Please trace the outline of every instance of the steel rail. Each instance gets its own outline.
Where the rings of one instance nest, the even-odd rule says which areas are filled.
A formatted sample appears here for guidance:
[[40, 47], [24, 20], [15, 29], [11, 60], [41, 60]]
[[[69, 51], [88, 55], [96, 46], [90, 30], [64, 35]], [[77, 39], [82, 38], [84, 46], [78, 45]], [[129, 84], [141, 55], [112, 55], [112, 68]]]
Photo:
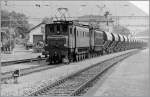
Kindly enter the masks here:
[[[56, 68], [64, 65], [65, 64], [58, 64], [60, 65], [56, 64], [58, 65], [43, 65], [35, 66], [27, 68], [20, 69], [20, 76], [24, 76], [32, 73], [39, 72], [45, 70]], [[2, 76], [1, 81], [3, 82], [13, 78], [12, 73], [13, 75], [13, 71], [10, 71], [2, 73]]]
[[46, 95], [51, 96], [76, 96], [80, 95], [81, 92], [87, 87], [89, 86], [87, 85], [96, 79], [96, 78], [102, 74], [102, 72], [103, 72], [108, 69], [115, 64], [129, 56], [137, 52], [138, 51], [134, 51], [130, 52], [117, 56], [113, 58], [108, 59], [101, 62], [93, 65], [77, 72], [70, 75], [51, 84], [51, 83], [46, 86], [43, 88], [37, 90], [29, 94], [25, 94], [23, 95], [32, 96]]
[[[10, 61], [2, 62], [2, 66], [15, 65], [15, 64], [24, 63], [35, 61], [38, 61], [38, 58], [29, 58], [31, 59], [26, 59], [18, 60]], [[43, 56], [41, 60], [45, 60], [45, 58]]]

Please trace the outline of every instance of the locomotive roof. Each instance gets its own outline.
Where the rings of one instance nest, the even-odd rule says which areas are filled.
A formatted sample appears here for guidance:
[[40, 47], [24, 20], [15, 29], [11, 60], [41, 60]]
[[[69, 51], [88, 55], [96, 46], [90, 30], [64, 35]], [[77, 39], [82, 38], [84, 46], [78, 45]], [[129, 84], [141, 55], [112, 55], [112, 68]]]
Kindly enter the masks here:
[[60, 23], [65, 24], [73, 24], [73, 21], [66, 21], [61, 20], [57, 21], [52, 21], [54, 22], [50, 24], [56, 24]]
[[50, 24], [66, 24], [73, 25], [81, 27], [89, 28], [89, 25], [87, 25], [74, 21], [52, 21], [54, 22]]

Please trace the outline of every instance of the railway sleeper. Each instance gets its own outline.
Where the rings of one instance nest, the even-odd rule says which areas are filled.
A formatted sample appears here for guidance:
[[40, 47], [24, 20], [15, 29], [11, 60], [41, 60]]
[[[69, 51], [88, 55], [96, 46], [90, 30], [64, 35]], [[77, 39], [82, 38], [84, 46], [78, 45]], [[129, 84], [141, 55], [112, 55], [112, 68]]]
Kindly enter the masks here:
[[[120, 56], [120, 58], [119, 57], [117, 57], [115, 59], [110, 59], [110, 60], [108, 60], [106, 63], [105, 61], [103, 62], [103, 66], [104, 67], [103, 69], [102, 72], [106, 69], [113, 65], [114, 63], [117, 63], [117, 61], [121, 60], [126, 57], [123, 57], [123, 54], [122, 57]], [[70, 79], [69, 80], [73, 79], [73, 80], [76, 80], [76, 79], [79, 80], [79, 77], [75, 77], [74, 79], [73, 77], [70, 77]], [[84, 78], [83, 83], [86, 83], [88, 80], [85, 80]], [[78, 89], [77, 92], [81, 92], [81, 89]], [[78, 82], [77, 86], [80, 86]], [[83, 76], [80, 76], [83, 79]], [[72, 94], [72, 95], [76, 95], [76, 94]], [[98, 73], [101, 73], [101, 72], [98, 72]], [[68, 83], [68, 80], [66, 81]], [[76, 82], [75, 83], [73, 82], [74, 85]], [[82, 86], [82, 83], [81, 83], [81, 86]], [[68, 85], [68, 84], [65, 84]], [[67, 89], [68, 89], [68, 86]], [[119, 59], [118, 59], [119, 58]], [[88, 78], [88, 77], [87, 77]], [[80, 79], [81, 80], [81, 79]], [[64, 87], [65, 88], [65, 87]], [[75, 88], [76, 89], [76, 88]], [[72, 90], [73, 91], [73, 90]], [[59, 92], [60, 93], [60, 92]], [[62, 93], [61, 93], [62, 94]]]

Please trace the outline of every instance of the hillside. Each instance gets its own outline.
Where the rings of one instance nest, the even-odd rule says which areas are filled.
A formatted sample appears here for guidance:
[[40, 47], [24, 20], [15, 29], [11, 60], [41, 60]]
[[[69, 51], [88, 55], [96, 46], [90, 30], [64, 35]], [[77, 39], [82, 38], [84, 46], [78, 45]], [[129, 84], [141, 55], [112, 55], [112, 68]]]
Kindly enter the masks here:
[[148, 16], [148, 14], [147, 14], [137, 7], [128, 1], [102, 1], [102, 3], [106, 5], [106, 9], [110, 10], [111, 14], [114, 16]]

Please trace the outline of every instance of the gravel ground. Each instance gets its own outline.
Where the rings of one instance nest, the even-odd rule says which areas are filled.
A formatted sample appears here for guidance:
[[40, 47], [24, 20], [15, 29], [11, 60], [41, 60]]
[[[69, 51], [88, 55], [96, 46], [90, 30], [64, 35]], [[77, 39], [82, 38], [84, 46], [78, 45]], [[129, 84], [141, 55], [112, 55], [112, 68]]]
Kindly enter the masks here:
[[48, 63], [45, 62], [45, 60], [42, 60], [40, 63], [40, 64], [36, 61], [27, 63], [22, 63], [14, 65], [7, 66], [3, 66], [1, 67], [1, 71], [2, 73], [10, 71], [13, 71], [17, 69], [21, 69], [28, 68], [40, 65], [44, 65]]
[[110, 71], [109, 70], [109, 75], [108, 73], [101, 78], [101, 79], [94, 87], [90, 89], [86, 95], [91, 96], [150, 96], [149, 89], [150, 91], [149, 85], [150, 87], [149, 76], [149, 50], [147, 49], [142, 51], [137, 54], [130, 57], [121, 62]]
[[123, 52], [107, 55], [101, 57], [97, 57], [92, 59], [85, 60], [80, 62], [74, 63], [68, 64], [70, 65], [65, 65], [60, 67], [48, 70], [43, 71], [41, 72], [35, 73], [28, 75], [20, 77], [19, 77], [18, 81], [20, 82], [17, 84], [13, 84], [13, 82], [14, 81], [10, 80], [9, 84], [2, 84], [2, 96], [17, 96], [24, 95], [22, 94], [26, 91], [27, 92], [32, 92], [36, 90], [37, 89], [41, 88], [41, 87], [46, 85], [48, 83], [52, 83], [56, 81], [57, 80], [62, 79], [62, 78], [71, 74], [78, 71], [91, 65], [102, 61], [113, 57], [124, 53], [128, 52], [130, 51], [126, 51], [124, 52]]
[[2, 54], [1, 60], [2, 62], [11, 61], [20, 60], [24, 59], [37, 58], [37, 56], [41, 55], [41, 53], [37, 53], [27, 52], [15, 52], [17, 53], [7, 54]]

